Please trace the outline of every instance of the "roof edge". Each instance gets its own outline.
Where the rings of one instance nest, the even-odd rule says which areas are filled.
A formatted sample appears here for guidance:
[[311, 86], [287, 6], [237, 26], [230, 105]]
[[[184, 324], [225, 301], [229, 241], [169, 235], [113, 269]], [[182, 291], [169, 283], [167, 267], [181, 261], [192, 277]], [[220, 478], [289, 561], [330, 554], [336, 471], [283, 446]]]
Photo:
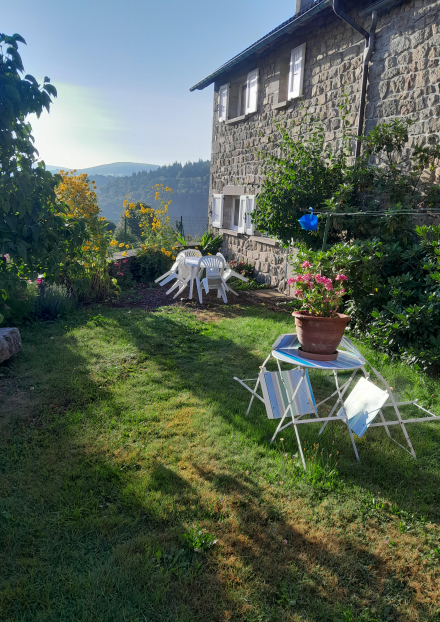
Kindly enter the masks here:
[[305, 11], [294, 16], [237, 55], [205, 78], [197, 83], [189, 89], [192, 92], [196, 90], [202, 90], [214, 82], [217, 77], [233, 68], [237, 63], [264, 48], [278, 38], [287, 33], [303, 25], [321, 11], [331, 5], [331, 0], [320, 0], [319, 2]]

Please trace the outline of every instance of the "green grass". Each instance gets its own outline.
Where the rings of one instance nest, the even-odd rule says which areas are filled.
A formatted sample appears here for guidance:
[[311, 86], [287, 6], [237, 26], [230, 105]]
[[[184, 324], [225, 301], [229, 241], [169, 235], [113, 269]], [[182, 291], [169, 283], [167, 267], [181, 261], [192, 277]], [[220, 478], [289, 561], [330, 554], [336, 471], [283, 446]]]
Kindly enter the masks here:
[[[245, 419], [249, 395], [232, 377], [253, 378], [278, 334], [293, 331], [292, 318], [257, 307], [244, 309], [231, 305], [223, 311], [197, 312], [173, 307], [158, 313], [101, 308], [81, 312], [65, 321], [35, 324], [22, 331], [23, 351], [0, 370], [0, 620], [7, 622], [89, 622], [308, 621], [440, 621], [440, 427], [438, 423], [409, 426], [418, 461], [388, 440], [383, 430], [372, 429], [357, 443], [361, 461], [357, 464], [343, 423], [330, 424], [318, 441], [319, 424], [303, 426], [300, 432], [310, 468], [306, 474], [298, 464], [295, 434], [289, 427], [272, 447], [268, 442], [276, 424], [268, 420], [259, 402]], [[364, 347], [360, 348], [389, 381], [399, 397], [417, 398], [440, 414], [439, 382]], [[318, 398], [328, 390], [330, 378], [315, 373], [311, 379]]]

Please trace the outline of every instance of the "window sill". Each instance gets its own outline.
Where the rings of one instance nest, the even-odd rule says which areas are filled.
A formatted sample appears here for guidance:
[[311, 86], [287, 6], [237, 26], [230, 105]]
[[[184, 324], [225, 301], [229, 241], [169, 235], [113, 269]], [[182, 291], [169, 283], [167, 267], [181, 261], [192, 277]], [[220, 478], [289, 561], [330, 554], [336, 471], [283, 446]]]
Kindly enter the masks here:
[[288, 108], [290, 104], [290, 100], [286, 100], [288, 101], [284, 101], [272, 106], [272, 109], [275, 110], [283, 109]]
[[247, 119], [250, 116], [247, 114], [243, 115], [242, 115], [229, 120], [225, 122], [225, 125], [231, 125], [242, 121]]

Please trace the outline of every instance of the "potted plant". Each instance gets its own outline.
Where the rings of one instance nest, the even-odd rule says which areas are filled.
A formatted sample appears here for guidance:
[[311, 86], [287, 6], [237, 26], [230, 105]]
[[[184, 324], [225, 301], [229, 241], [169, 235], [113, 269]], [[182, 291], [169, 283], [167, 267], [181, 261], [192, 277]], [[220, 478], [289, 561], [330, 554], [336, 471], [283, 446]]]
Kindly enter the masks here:
[[299, 274], [288, 280], [288, 284], [295, 284], [294, 296], [302, 301], [301, 311], [296, 311], [292, 314], [295, 318], [298, 339], [301, 345], [299, 352], [302, 357], [314, 360], [328, 361], [337, 359], [338, 354], [337, 348], [341, 341], [347, 324], [351, 320], [349, 316], [337, 312], [345, 291], [343, 284], [349, 279], [343, 274], [339, 274], [333, 279], [311, 271], [311, 262], [305, 261], [301, 266]]

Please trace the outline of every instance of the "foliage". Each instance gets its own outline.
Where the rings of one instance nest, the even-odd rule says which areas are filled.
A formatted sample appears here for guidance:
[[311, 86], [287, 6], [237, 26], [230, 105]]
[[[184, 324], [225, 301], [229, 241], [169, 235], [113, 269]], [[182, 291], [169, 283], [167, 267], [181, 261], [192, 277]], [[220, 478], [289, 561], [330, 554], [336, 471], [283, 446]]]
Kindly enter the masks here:
[[196, 245], [188, 243], [183, 236], [179, 233], [176, 234], [176, 239], [182, 249], [193, 248], [201, 251], [203, 255], [214, 255], [221, 250], [223, 242], [223, 236], [221, 235], [214, 236], [214, 234], [210, 231], [206, 231], [201, 238], [199, 243]]
[[334, 279], [324, 276], [318, 271], [313, 275], [313, 265], [306, 259], [299, 267], [297, 271], [297, 275], [291, 278], [287, 282], [289, 285], [295, 283], [296, 287], [294, 291], [294, 296], [301, 301], [301, 313], [317, 317], [335, 317], [346, 290], [342, 285], [349, 279], [342, 273], [336, 275]]
[[[324, 121], [304, 111], [297, 133], [293, 137], [287, 129], [277, 125], [280, 135], [279, 154], [260, 152], [265, 180], [258, 196], [253, 220], [257, 229], [270, 234], [289, 245], [293, 239], [305, 242], [312, 248], [321, 247], [326, 218], [321, 216], [316, 233], [302, 230], [298, 220], [310, 206], [324, 213], [333, 214], [327, 242], [334, 243], [377, 236], [386, 239], [391, 237], [406, 241], [410, 236], [411, 219], [401, 212], [413, 211], [421, 207], [436, 207], [440, 197], [437, 186], [432, 184], [432, 171], [440, 161], [440, 145], [417, 146], [407, 149], [410, 120], [396, 120], [376, 126], [367, 136], [362, 137], [363, 149], [361, 156], [355, 161], [350, 157], [352, 137], [348, 125], [348, 107], [344, 103], [341, 108], [342, 139], [336, 147], [326, 142]], [[385, 217], [381, 215], [384, 210], [388, 211]]]
[[72, 248], [63, 267], [62, 276], [62, 281], [76, 296], [88, 301], [93, 300], [103, 300], [110, 295], [111, 287], [111, 282], [108, 272], [108, 262], [111, 253], [109, 245], [110, 235], [107, 231], [106, 220], [100, 213], [94, 182], [90, 181], [86, 173], [75, 175], [76, 170], [70, 172], [60, 171], [61, 180], [56, 189], [57, 200], [67, 206], [66, 219], [80, 219], [85, 225], [85, 240], [81, 248]]
[[201, 161], [183, 164], [177, 163], [167, 166], [163, 166], [151, 171], [144, 171], [127, 176], [108, 178], [105, 184], [98, 189], [98, 194], [100, 206], [103, 213], [107, 218], [118, 220], [121, 210], [121, 205], [128, 194], [135, 203], [140, 202], [144, 204], [150, 204], [152, 197], [151, 188], [159, 184], [173, 188], [173, 202], [169, 213], [173, 222], [182, 216], [201, 217], [207, 217], [207, 208], [209, 181], [210, 161]]
[[230, 267], [236, 272], [247, 278], [252, 279], [254, 275], [254, 268], [253, 264], [237, 260], [231, 260], [229, 263]]
[[56, 90], [46, 76], [41, 87], [32, 75], [20, 76], [25, 71], [18, 50], [18, 43], [26, 43], [18, 33], [12, 36], [0, 34], [0, 256], [0, 289], [10, 295], [20, 287], [24, 289], [28, 278], [35, 279], [39, 273], [44, 273], [47, 281], [53, 282], [59, 279], [61, 268], [72, 247], [82, 244], [84, 226], [76, 219], [66, 219], [64, 206], [57, 204], [55, 189], [58, 179], [45, 170], [44, 163], [35, 164], [38, 153], [35, 149], [27, 117], [34, 112], [39, 117], [44, 109], [49, 111], [52, 97], [56, 97]]
[[187, 533], [182, 534], [181, 538], [185, 545], [197, 553], [207, 552], [211, 547], [217, 543], [217, 540], [215, 536], [195, 527], [191, 527]]
[[4, 322], [8, 325], [20, 325], [24, 320], [29, 319], [33, 316], [35, 307], [35, 302], [38, 295], [38, 284], [36, 283], [28, 283], [26, 288], [23, 288], [20, 283], [15, 289], [11, 289], [7, 298], [2, 302], [0, 297], [0, 310], [3, 316]]
[[[156, 208], [140, 203], [130, 202], [128, 195], [123, 203], [124, 211], [124, 217], [128, 220], [133, 220], [138, 226], [142, 242], [142, 249], [150, 248], [159, 249], [168, 257], [175, 259], [173, 252], [176, 248], [174, 242], [175, 233], [170, 223], [170, 218], [167, 214], [171, 202], [171, 198], [167, 201], [161, 197], [161, 192], [172, 193], [172, 189], [168, 187], [164, 188], [162, 184], [158, 184], [153, 187], [154, 195], [154, 200], [158, 204]], [[118, 243], [115, 239], [110, 242], [111, 246], [123, 248], [125, 243]], [[130, 246], [125, 245], [126, 249]], [[125, 255], [126, 251], [121, 254]]]
[[377, 239], [340, 243], [325, 252], [313, 252], [303, 247], [298, 256], [297, 265], [307, 260], [313, 262], [317, 269], [334, 277], [342, 271], [349, 277], [349, 283], [345, 299], [345, 310], [351, 317], [352, 325], [356, 333], [368, 338], [370, 343], [378, 349], [404, 357], [408, 362], [424, 367], [437, 366], [440, 359], [440, 343], [438, 332], [440, 321], [440, 226], [416, 227], [419, 243], [383, 242]]
[[173, 262], [172, 258], [166, 255], [159, 249], [152, 247], [146, 247], [146, 248], [138, 252], [131, 262], [130, 267], [131, 272], [135, 280], [139, 282], [149, 283], [153, 283], [155, 279], [169, 270]]
[[43, 282], [38, 286], [38, 295], [35, 299], [31, 319], [54, 320], [58, 318], [63, 317], [74, 310], [76, 306], [74, 298], [72, 294], [65, 286], [55, 285], [48, 285]]

